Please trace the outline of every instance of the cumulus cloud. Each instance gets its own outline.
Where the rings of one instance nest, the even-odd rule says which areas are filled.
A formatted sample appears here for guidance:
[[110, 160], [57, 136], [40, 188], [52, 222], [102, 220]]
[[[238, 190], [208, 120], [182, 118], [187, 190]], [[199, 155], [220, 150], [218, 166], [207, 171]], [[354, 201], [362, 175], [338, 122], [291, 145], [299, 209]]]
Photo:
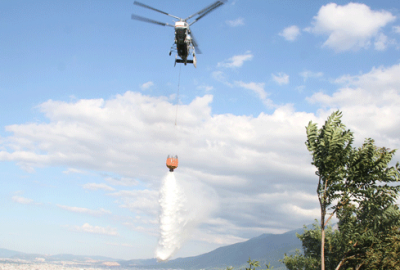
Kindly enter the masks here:
[[336, 84], [340, 85], [339, 89], [331, 95], [319, 92], [308, 98], [308, 102], [320, 104], [328, 110], [331, 108], [340, 108], [344, 114], [344, 121], [350, 124], [353, 130], [357, 132], [359, 140], [370, 137], [376, 140], [379, 145], [395, 149], [400, 148], [400, 139], [394, 134], [399, 134], [400, 130], [400, 121], [399, 117], [400, 113], [400, 65], [396, 65], [389, 67], [383, 67], [373, 68], [370, 72], [356, 76], [348, 75], [342, 76], [335, 80]]
[[110, 195], [118, 198], [120, 203], [120, 207], [127, 208], [133, 212], [140, 213], [149, 214], [147, 215], [153, 216], [157, 215], [159, 210], [159, 206], [158, 199], [159, 195], [158, 191], [154, 190], [149, 190], [123, 190], [109, 194]]
[[286, 74], [282, 72], [278, 73], [277, 75], [273, 74], [272, 73], [272, 77], [273, 81], [274, 81], [279, 85], [284, 85], [289, 83], [289, 75]]
[[82, 170], [80, 170], [73, 168], [69, 168], [66, 170], [62, 172], [65, 174], [77, 173], [80, 174], [86, 174], [86, 172]]
[[301, 72], [300, 75], [302, 78], [303, 76], [304, 82], [306, 82], [308, 78], [319, 78], [323, 76], [323, 72], [314, 72], [308, 70]]
[[[220, 241], [236, 241], [231, 235], [244, 239], [266, 232], [279, 233], [309, 223], [319, 205], [315, 194], [315, 168], [310, 165], [311, 159], [305, 145], [305, 127], [310, 120], [322, 124], [333, 109], [343, 109], [345, 124], [355, 132], [356, 140], [371, 137], [377, 140], [377, 144], [394, 149], [400, 147], [398, 135], [400, 124], [400, 64], [389, 67], [377, 67], [364, 74], [341, 76], [334, 81], [338, 88], [334, 93], [316, 93], [307, 100], [323, 107], [317, 114], [295, 111], [291, 105], [275, 106], [271, 114], [264, 113], [254, 116], [212, 113], [212, 94], [194, 98], [190, 103], [180, 105], [180, 122], [178, 126], [174, 125], [176, 106], [166, 97], [153, 97], [137, 92], [129, 92], [107, 99], [76, 100], [67, 102], [49, 100], [37, 106], [47, 119], [42, 122], [10, 125], [5, 128], [10, 135], [1, 141], [0, 160], [14, 161], [23, 168], [31, 168], [47, 166], [62, 166], [84, 171], [106, 172], [104, 178], [111, 177], [113, 181], [137, 183], [128, 190], [112, 191], [105, 185], [86, 184], [86, 188], [110, 190], [107, 196], [114, 197], [116, 204], [141, 216], [123, 221], [126, 227], [153, 235], [157, 234], [158, 192], [161, 180], [166, 171], [165, 158], [170, 153], [179, 155], [181, 165], [177, 170], [177, 179], [200, 181], [214, 190], [219, 199], [220, 207], [216, 215], [204, 223], [201, 228], [208, 235], [201, 235], [201, 241], [214, 237]], [[236, 81], [231, 85], [253, 91], [261, 100], [269, 101], [264, 83]], [[319, 77], [318, 72], [306, 72], [304, 78]], [[88, 213], [88, 209], [78, 208], [76, 212]], [[286, 213], [275, 205], [286, 205]], [[87, 230], [95, 231], [94, 226], [86, 225]]]
[[196, 232], [194, 233], [196, 241], [200, 241], [210, 243], [221, 245], [229, 245], [248, 240], [247, 238], [244, 238], [233, 235], [229, 233], [224, 234], [220, 234], [214, 233], [208, 234], [204, 232], [201, 230], [196, 230]]
[[243, 18], [239, 18], [235, 20], [228, 20], [226, 21], [227, 25], [232, 26], [230, 27], [235, 27], [239, 26], [244, 25], [244, 20]]
[[229, 83], [228, 77], [226, 73], [220, 70], [217, 70], [212, 72], [212, 76], [215, 80], [224, 84], [230, 87], [231, 87], [235, 86], [230, 82]]
[[282, 205], [281, 206], [281, 210], [289, 214], [293, 217], [300, 216], [302, 217], [307, 216], [311, 218], [309, 219], [316, 219], [320, 218], [321, 214], [321, 209], [319, 208], [308, 209], [304, 209], [296, 205], [290, 204], [284, 204]]
[[114, 236], [118, 236], [119, 235], [116, 228], [106, 227], [97, 226], [93, 226], [87, 223], [85, 223], [81, 226], [67, 226], [70, 227], [70, 230], [78, 232], [83, 232], [97, 234]]
[[97, 190], [101, 189], [102, 190], [111, 191], [115, 190], [115, 189], [105, 184], [92, 183], [88, 183], [82, 186], [84, 187], [82, 188], [92, 190]]
[[74, 207], [62, 205], [57, 205], [59, 208], [72, 212], [84, 214], [87, 214], [95, 216], [100, 216], [106, 214], [111, 214], [111, 212], [102, 208], [101, 208], [98, 210], [94, 210], [86, 208], [78, 207]]
[[138, 184], [138, 181], [135, 179], [128, 177], [116, 177], [109, 176], [105, 177], [105, 179], [106, 181], [113, 185], [128, 186], [133, 186]]
[[34, 200], [20, 196], [18, 196], [16, 195], [12, 197], [12, 200], [15, 202], [22, 204], [35, 204]]
[[281, 32], [278, 34], [286, 39], [286, 40], [291, 41], [295, 41], [300, 34], [300, 30], [298, 26], [294, 25], [293, 25], [286, 28]]
[[245, 61], [248, 61], [252, 59], [253, 57], [253, 55], [249, 51], [242, 55], [236, 55], [223, 62], [218, 63], [217, 65], [218, 67], [235, 68], [241, 67]]
[[267, 93], [264, 89], [265, 85], [265, 83], [260, 83], [252, 82], [246, 83], [242, 81], [236, 81], [235, 80], [234, 85], [237, 86], [253, 91], [259, 98], [267, 107], [272, 108], [274, 105], [272, 101], [273, 100], [267, 99], [268, 94]]
[[[168, 98], [147, 96], [137, 92], [128, 92], [105, 100], [101, 99], [79, 100], [66, 102], [49, 100], [38, 106], [39, 110], [47, 117], [47, 121], [43, 122], [12, 125], [5, 127], [10, 134], [3, 143], [0, 152], [0, 160], [12, 160], [24, 167], [61, 166], [87, 171], [107, 172], [104, 177], [135, 179], [142, 184], [134, 186], [129, 190], [121, 190], [106, 194], [115, 198], [115, 204], [144, 216], [142, 221], [133, 220], [128, 222], [136, 229], [145, 228], [144, 219], [155, 219], [158, 215], [158, 192], [162, 176], [166, 173], [165, 159], [168, 154], [178, 154], [181, 165], [176, 172], [181, 174], [179, 179], [192, 179], [200, 181], [214, 189], [221, 202], [219, 213], [235, 227], [238, 234], [231, 233], [243, 238], [251, 237], [251, 232], [256, 233], [268, 231], [292, 229], [302, 225], [288, 222], [288, 218], [279, 213], [275, 223], [265, 223], [269, 214], [277, 213], [274, 200], [268, 201], [261, 199], [250, 205], [237, 198], [251, 197], [268, 189], [272, 194], [282, 189], [310, 191], [314, 193], [314, 175], [307, 150], [304, 146], [305, 134], [304, 126], [311, 120], [320, 119], [311, 113], [295, 112], [292, 106], [277, 107], [272, 114], [261, 113], [255, 116], [224, 114], [213, 114], [211, 109], [212, 95], [205, 95], [179, 107], [180, 117], [179, 126], [174, 125], [176, 107]], [[234, 87], [241, 87], [252, 91], [261, 99], [269, 100], [263, 83], [237, 81]], [[301, 198], [292, 203], [306, 209], [311, 209], [316, 206], [307, 205], [303, 206]], [[210, 224], [210, 233], [216, 233], [220, 228], [216, 225]], [[108, 188], [90, 184], [86, 188]], [[260, 209], [267, 216], [258, 217]], [[290, 194], [284, 199], [292, 200]], [[303, 218], [304, 223], [310, 222]]]
[[152, 81], [148, 81], [150, 82], [147, 82], [141, 85], [141, 89], [143, 90], [147, 90], [151, 88], [151, 87], [155, 85], [154, 84]]
[[264, 89], [265, 83], [254, 83], [256, 82], [245, 83], [241, 81], [235, 81], [235, 83], [236, 85], [252, 91], [256, 93], [261, 100], [265, 100], [267, 96], [267, 94], [265, 90]]
[[197, 87], [197, 89], [204, 90], [206, 92], [213, 90], [214, 88], [213, 86], [205, 85], [201, 85]]
[[158, 217], [154, 216], [150, 218], [147, 216], [138, 216], [138, 215], [134, 218], [132, 218], [122, 223], [123, 225], [131, 230], [143, 233], [157, 237], [159, 237], [159, 230]]
[[133, 248], [136, 246], [126, 243], [116, 243], [108, 242], [104, 244], [114, 246], [119, 246]]
[[387, 36], [381, 33], [380, 33], [376, 39], [374, 45], [375, 49], [381, 51], [385, 50], [387, 46], [388, 42], [388, 40]]
[[342, 6], [331, 3], [321, 7], [317, 15], [315, 16], [311, 27], [307, 28], [306, 30], [319, 35], [328, 35], [328, 38], [323, 45], [339, 52], [351, 50], [356, 50], [369, 47], [373, 38], [375, 41], [375, 49], [380, 50], [384, 49], [387, 42], [381, 34], [381, 29], [389, 23], [394, 21], [397, 18], [388, 11], [373, 11], [367, 5], [359, 3], [352, 3]]

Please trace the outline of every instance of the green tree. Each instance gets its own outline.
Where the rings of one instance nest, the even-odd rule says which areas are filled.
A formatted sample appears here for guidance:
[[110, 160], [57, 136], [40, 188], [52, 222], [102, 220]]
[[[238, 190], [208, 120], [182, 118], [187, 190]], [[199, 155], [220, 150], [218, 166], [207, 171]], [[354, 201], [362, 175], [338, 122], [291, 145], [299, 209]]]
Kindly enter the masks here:
[[400, 233], [399, 228], [393, 228], [391, 234], [383, 239], [377, 246], [379, 247], [373, 247], [369, 248], [366, 252], [366, 260], [365, 265], [370, 269], [385, 269], [400, 270]]
[[384, 250], [387, 245], [386, 239], [391, 237], [400, 224], [400, 213], [396, 204], [396, 200], [400, 187], [391, 185], [393, 181], [398, 181], [399, 177], [399, 173], [398, 164], [394, 167], [388, 165], [392, 159], [395, 152], [388, 149], [375, 147], [373, 139], [366, 139], [362, 147], [356, 149], [352, 149], [348, 160], [346, 177], [343, 181], [341, 191], [340, 206], [337, 210], [337, 216], [339, 220], [338, 227], [340, 233], [336, 243], [337, 255], [340, 260], [336, 269], [343, 267], [351, 267], [354, 269], [371, 269], [368, 265], [372, 254], [379, 250]]
[[[258, 267], [260, 267], [260, 262], [255, 260], [251, 260], [250, 256], [249, 259], [247, 262], [249, 265], [249, 267], [244, 268], [247, 270], [254, 270]], [[266, 269], [264, 270], [271, 270], [275, 267], [272, 266], [271, 268], [270, 263], [267, 265], [266, 263]], [[227, 267], [226, 270], [232, 270], [235, 268], [231, 266], [229, 267]]]
[[[315, 123], [310, 122], [306, 128], [307, 134], [306, 146], [312, 155], [312, 163], [317, 169], [318, 182], [317, 191], [321, 211], [320, 230], [320, 245], [310, 244], [318, 238], [302, 238], [305, 253], [302, 258], [299, 253], [297, 258], [309, 262], [317, 255], [320, 257], [320, 268], [324, 270], [327, 265], [329, 269], [336, 269], [332, 266], [337, 263], [336, 270], [346, 266], [355, 269], [364, 269], [370, 260], [367, 254], [374, 254], [379, 257], [378, 249], [384, 252], [383, 247], [388, 241], [382, 239], [392, 239], [393, 230], [399, 226], [399, 212], [395, 205], [395, 201], [400, 187], [392, 185], [393, 182], [398, 181], [400, 173], [398, 162], [395, 167], [389, 165], [395, 152], [385, 148], [375, 147], [373, 139], [366, 139], [362, 147], [353, 149], [353, 133], [346, 129], [345, 125], [341, 122], [342, 113], [336, 110], [327, 120], [322, 128], [318, 129]], [[327, 239], [325, 229], [329, 220], [336, 214], [339, 221], [339, 231]], [[325, 244], [326, 239], [330, 240], [328, 260], [325, 255], [327, 251]], [[319, 247], [319, 252], [315, 251], [315, 246]], [[307, 269], [304, 263], [304, 267], [298, 269]]]
[[250, 256], [249, 259], [247, 262], [249, 265], [249, 267], [244, 269], [249, 270], [250, 270], [254, 269], [258, 267], [260, 267], [259, 261], [253, 260], [251, 260]]
[[325, 270], [325, 256], [324, 252], [325, 244], [325, 227], [340, 206], [340, 204], [332, 206], [333, 212], [328, 215], [330, 216], [326, 219], [328, 208], [332, 205], [334, 201], [340, 198], [341, 194], [341, 186], [346, 174], [346, 166], [351, 151], [351, 147], [353, 140], [353, 135], [350, 131], [345, 129], [345, 125], [341, 123], [342, 112], [337, 111], [331, 115], [319, 131], [316, 123], [310, 122], [306, 128], [307, 134], [307, 139], [306, 143], [307, 149], [311, 152], [313, 160], [312, 163], [317, 169], [316, 174], [319, 177], [317, 191], [321, 212], [320, 217], [321, 239], [320, 251], [321, 261], [321, 270]]
[[[290, 270], [312, 270], [320, 268], [321, 264], [320, 256], [321, 246], [321, 230], [316, 219], [314, 224], [313, 224], [311, 229], [308, 229], [305, 225], [303, 234], [296, 234], [298, 238], [302, 241], [303, 253], [298, 250], [296, 250], [295, 254], [289, 256], [285, 254], [283, 260], [279, 260]], [[335, 254], [333, 254], [334, 250], [334, 245], [333, 247], [334, 240], [338, 231], [334, 231], [331, 226], [327, 226], [325, 233], [325, 239], [326, 241], [324, 253], [326, 256], [326, 269], [333, 269], [337, 262]]]
[[[369, 228], [362, 226], [353, 220], [350, 223], [347, 219], [347, 226], [351, 226], [351, 229], [343, 228], [340, 230], [334, 230], [328, 225], [326, 229], [326, 244], [325, 248], [326, 262], [326, 269], [383, 269], [400, 270], [400, 231], [398, 226], [394, 226], [389, 223], [398, 223], [400, 212], [394, 204], [382, 213], [375, 217], [377, 221], [380, 220], [384, 228], [374, 228], [373, 222], [371, 222]], [[321, 232], [317, 220], [312, 229], [304, 228], [304, 233], [296, 236], [302, 241], [303, 249], [303, 254], [298, 250], [293, 254], [289, 256], [285, 255], [282, 261], [289, 270], [312, 270], [320, 268], [320, 254]], [[343, 220], [339, 221], [343, 224]]]

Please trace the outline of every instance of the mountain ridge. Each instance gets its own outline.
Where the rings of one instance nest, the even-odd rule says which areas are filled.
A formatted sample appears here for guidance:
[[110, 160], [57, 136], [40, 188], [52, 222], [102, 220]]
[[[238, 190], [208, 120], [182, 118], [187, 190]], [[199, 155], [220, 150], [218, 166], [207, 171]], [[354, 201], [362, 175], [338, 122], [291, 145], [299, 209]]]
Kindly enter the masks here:
[[206, 253], [195, 256], [174, 259], [166, 262], [158, 263], [156, 259], [152, 258], [148, 259], [121, 260], [103, 256], [90, 256], [66, 254], [45, 255], [25, 253], [6, 249], [0, 248], [0, 257], [16, 259], [33, 260], [37, 258], [44, 258], [48, 261], [70, 261], [83, 262], [90, 260], [118, 262], [123, 267], [130, 267], [159, 269], [163, 268], [176, 269], [224, 269], [230, 266], [237, 268], [243, 268], [249, 258], [259, 261], [262, 266], [269, 263], [277, 270], [286, 268], [279, 261], [286, 254], [294, 253], [295, 249], [301, 249], [301, 241], [296, 237], [296, 233], [303, 233], [303, 228], [280, 234], [262, 234], [246, 241], [220, 247]]
[[285, 253], [288, 254], [294, 253], [295, 249], [301, 249], [301, 241], [296, 237], [296, 233], [302, 233], [304, 228], [294, 230], [281, 234], [264, 234], [250, 239], [246, 241], [220, 247], [212, 251], [196, 256], [182, 258], [178, 258], [165, 262], [154, 264], [151, 263], [151, 259], [144, 264], [138, 260], [131, 260], [118, 263], [125, 266], [139, 266], [145, 268], [169, 268], [192, 269], [209, 269], [224, 268], [231, 266], [237, 268], [245, 265], [249, 258], [260, 261], [261, 265], [270, 263], [275, 269], [284, 268], [283, 264], [278, 261], [283, 258]]

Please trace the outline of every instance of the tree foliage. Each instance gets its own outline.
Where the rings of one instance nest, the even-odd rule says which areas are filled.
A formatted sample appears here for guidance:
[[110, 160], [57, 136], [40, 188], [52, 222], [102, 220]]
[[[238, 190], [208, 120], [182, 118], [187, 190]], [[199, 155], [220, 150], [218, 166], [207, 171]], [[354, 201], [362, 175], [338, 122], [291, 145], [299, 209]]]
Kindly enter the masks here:
[[327, 220], [325, 220], [328, 210], [333, 202], [341, 198], [342, 181], [346, 176], [348, 160], [352, 150], [351, 146], [353, 141], [353, 134], [341, 122], [342, 113], [338, 111], [333, 113], [327, 120], [322, 128], [318, 129], [316, 123], [309, 122], [306, 128], [307, 136], [306, 147], [311, 152], [313, 160], [312, 163], [317, 169], [316, 174], [319, 178], [317, 189], [317, 193], [320, 205], [321, 215], [320, 225], [321, 229], [321, 248], [320, 252], [321, 260], [321, 269], [325, 270], [325, 255], [324, 251], [325, 243], [325, 227], [327, 223], [341, 205], [335, 205], [330, 208], [334, 211], [330, 215]]
[[[260, 267], [260, 262], [256, 260], [251, 260], [250, 256], [249, 259], [247, 262], [249, 265], [249, 267], [246, 267], [245, 270], [255, 270], [255, 269]], [[271, 270], [275, 267], [272, 266], [271, 268], [270, 263], [267, 265], [266, 263], [265, 267], [266, 266], [265, 270]], [[226, 270], [232, 270], [235, 268], [231, 266], [229, 267], [227, 267]], [[260, 270], [262, 270], [261, 268]]]
[[[283, 260], [279, 260], [290, 270], [301, 270], [299, 269], [309, 270], [320, 269], [321, 265], [320, 255], [321, 247], [321, 230], [316, 219], [314, 224], [313, 224], [311, 229], [308, 229], [305, 225], [303, 234], [297, 234], [297, 236], [302, 242], [303, 252], [296, 250], [295, 254], [287, 256], [289, 255], [285, 254]], [[326, 269], [332, 269], [336, 265], [338, 261], [335, 256], [334, 251], [334, 239], [337, 237], [338, 231], [333, 229], [331, 226], [327, 226], [325, 233], [326, 243], [324, 251], [326, 255]]]
[[[337, 269], [400, 269], [398, 265], [399, 243], [400, 213], [395, 203], [400, 187], [393, 184], [399, 180], [400, 172], [398, 162], [395, 167], [389, 165], [396, 151], [394, 150], [376, 147], [373, 139], [366, 139], [363, 145], [357, 149], [352, 146], [354, 140], [353, 134], [341, 121], [342, 113], [336, 110], [327, 120], [322, 128], [318, 129], [315, 123], [310, 122], [306, 128], [307, 134], [306, 146], [312, 155], [312, 163], [317, 169], [316, 174], [318, 178], [317, 193], [321, 210], [321, 217], [319, 229], [316, 224], [312, 230], [305, 230], [304, 234], [298, 237], [303, 241], [303, 255], [299, 252], [291, 256], [285, 256], [284, 263], [290, 269]], [[325, 230], [327, 223], [335, 214], [339, 220], [337, 232], [332, 232], [329, 228]]]

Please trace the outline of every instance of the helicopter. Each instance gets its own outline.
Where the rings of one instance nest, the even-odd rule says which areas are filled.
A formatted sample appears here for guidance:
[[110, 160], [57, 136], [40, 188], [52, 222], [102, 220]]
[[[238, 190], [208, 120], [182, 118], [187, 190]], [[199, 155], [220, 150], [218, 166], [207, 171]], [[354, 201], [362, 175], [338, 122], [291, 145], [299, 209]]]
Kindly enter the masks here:
[[[201, 52], [191, 30], [190, 31], [190, 26], [206, 15], [210, 13], [210, 12], [224, 4], [227, 0], [221, 0], [217, 1], [210, 5], [184, 19], [165, 12], [149, 6], [145, 4], [135, 1], [134, 4], [166, 15], [174, 18], [178, 20], [174, 24], [165, 23], [157, 21], [137, 15], [133, 14], [131, 15], [131, 19], [137, 20], [150, 23], [157, 24], [163, 26], [169, 26], [175, 28], [175, 38], [174, 43], [171, 47], [169, 54], [170, 56], [173, 51], [176, 51], [177, 53], [174, 66], [176, 66], [176, 63], [183, 63], [185, 64], [190, 63], [197, 67], [196, 52], [201, 55]], [[191, 23], [187, 22], [192, 18], [198, 15]], [[193, 59], [187, 59], [191, 53], [193, 55]]]

